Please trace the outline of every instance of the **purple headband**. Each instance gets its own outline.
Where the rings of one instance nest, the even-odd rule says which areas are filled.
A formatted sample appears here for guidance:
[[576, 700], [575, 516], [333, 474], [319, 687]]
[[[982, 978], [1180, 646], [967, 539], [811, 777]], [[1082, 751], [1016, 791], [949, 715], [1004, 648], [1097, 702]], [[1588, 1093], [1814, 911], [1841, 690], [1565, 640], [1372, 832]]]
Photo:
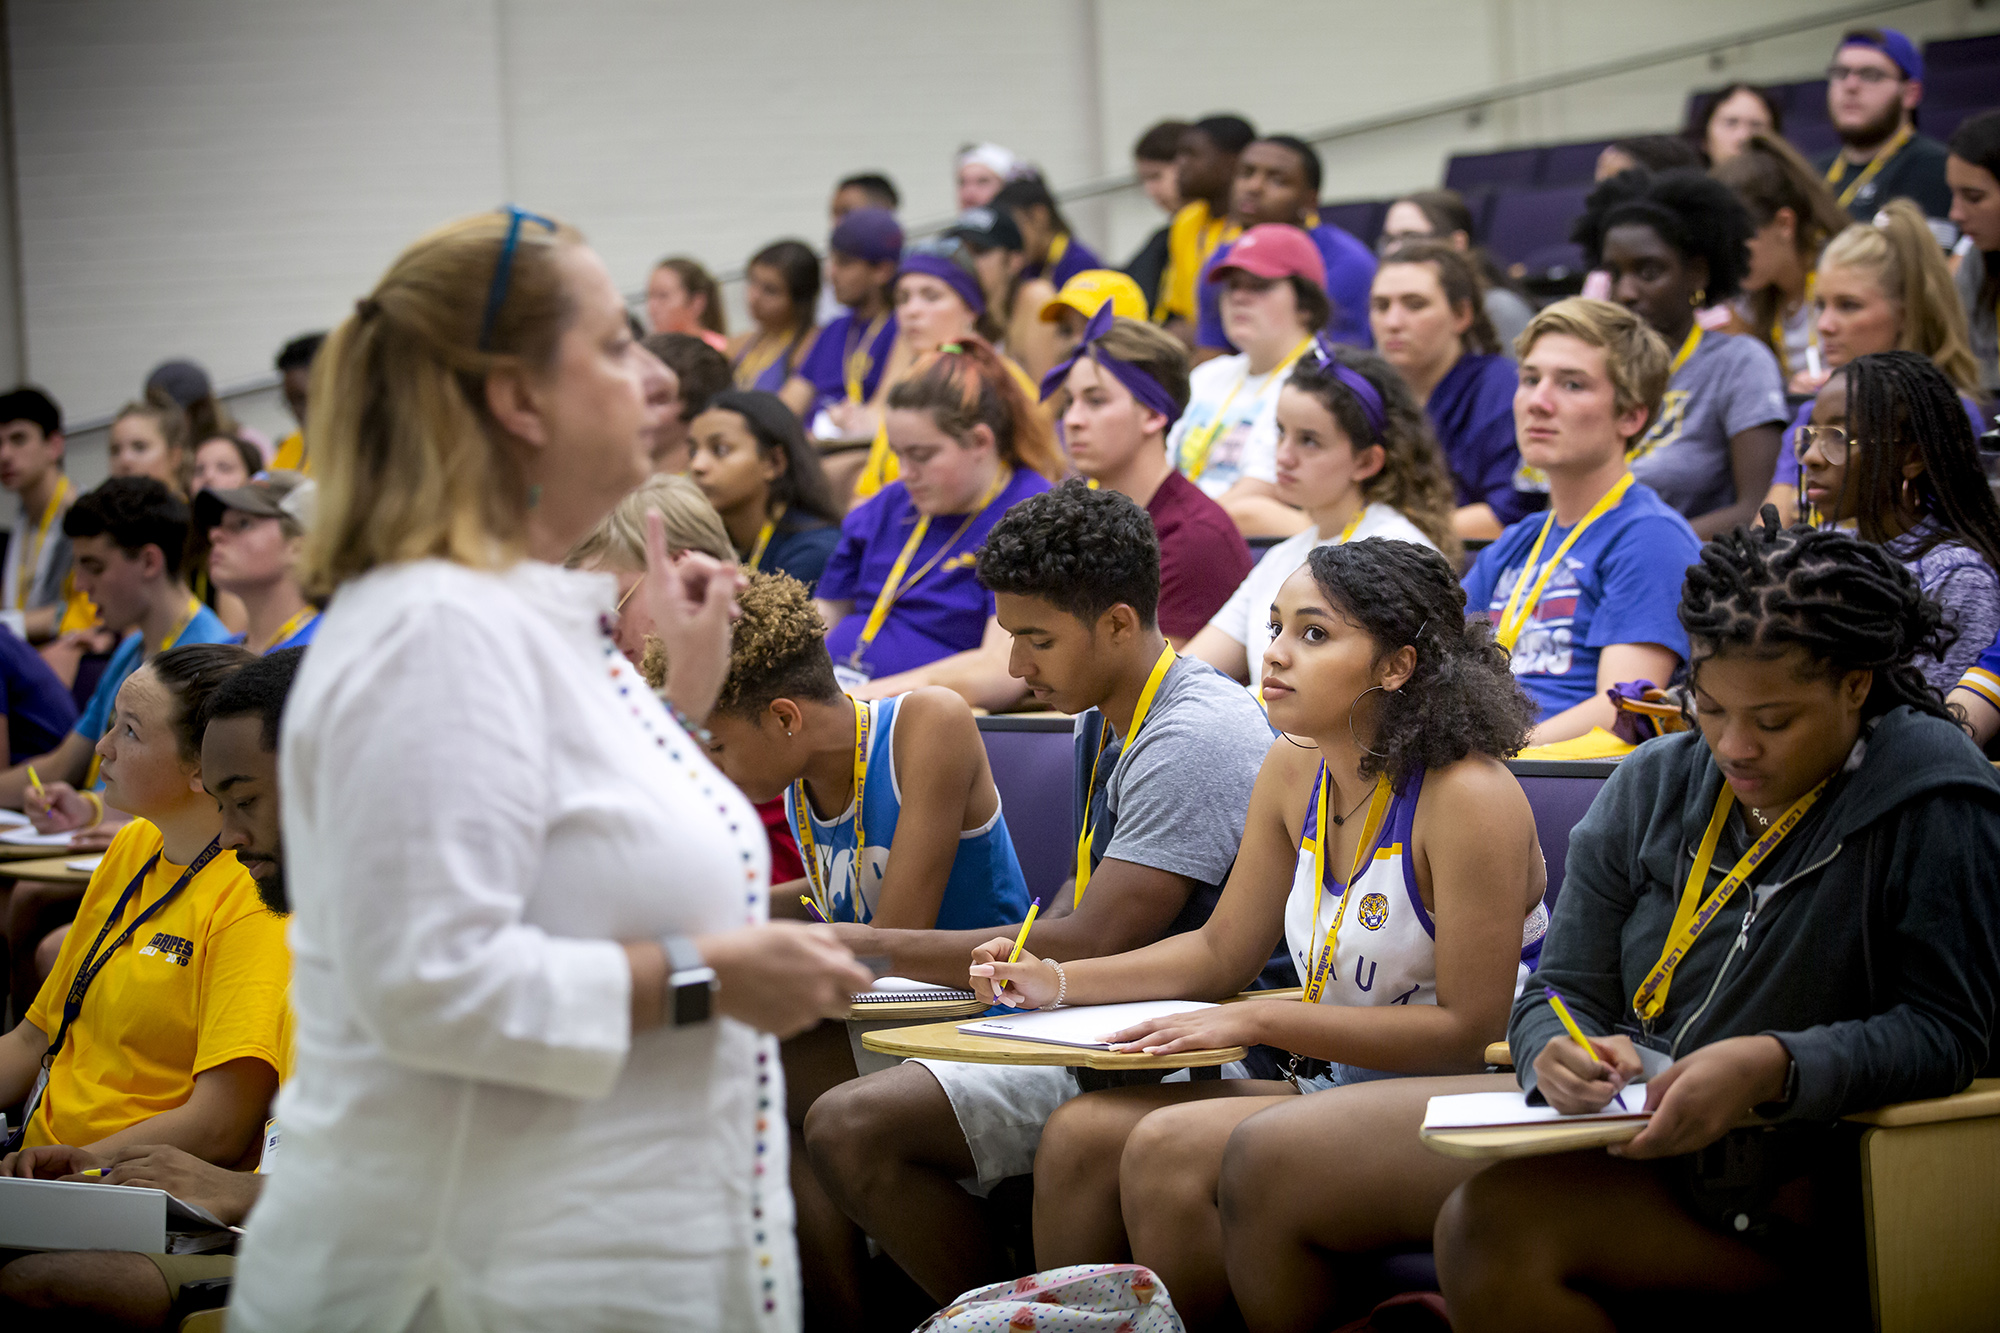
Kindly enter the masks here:
[[1158, 381], [1139, 367], [1121, 361], [1094, 344], [1111, 329], [1114, 317], [1113, 302], [1106, 300], [1087, 324], [1075, 351], [1044, 376], [1040, 389], [1040, 399], [1045, 402], [1063, 385], [1071, 369], [1086, 355], [1123, 385], [1140, 405], [1165, 416], [1168, 429], [1181, 417], [1184, 409]]
[[1370, 443], [1383, 441], [1385, 433], [1385, 412], [1380, 393], [1368, 379], [1335, 357], [1323, 339], [1316, 338], [1311, 351], [1314, 361], [1349, 390], [1358, 401], [1371, 433]]
[[920, 273], [937, 278], [958, 294], [976, 316], [986, 313], [986, 301], [978, 281], [946, 256], [918, 251], [905, 254], [899, 267], [898, 276], [907, 273]]

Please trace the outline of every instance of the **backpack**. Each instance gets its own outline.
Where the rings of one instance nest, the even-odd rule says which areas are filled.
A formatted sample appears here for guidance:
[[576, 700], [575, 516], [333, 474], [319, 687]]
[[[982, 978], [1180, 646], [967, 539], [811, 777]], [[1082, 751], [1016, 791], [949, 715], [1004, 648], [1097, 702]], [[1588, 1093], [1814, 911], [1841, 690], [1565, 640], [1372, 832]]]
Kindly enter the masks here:
[[923, 1323], [917, 1333], [1133, 1333], [1184, 1333], [1184, 1327], [1163, 1285], [1148, 1268], [1129, 1265], [1083, 1265], [1056, 1269], [968, 1291]]

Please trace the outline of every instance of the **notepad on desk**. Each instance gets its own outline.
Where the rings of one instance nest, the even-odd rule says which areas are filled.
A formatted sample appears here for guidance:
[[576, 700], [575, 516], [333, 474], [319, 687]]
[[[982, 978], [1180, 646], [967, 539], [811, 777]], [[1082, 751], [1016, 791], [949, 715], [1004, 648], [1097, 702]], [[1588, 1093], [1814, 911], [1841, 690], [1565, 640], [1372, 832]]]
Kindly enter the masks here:
[[65, 867], [69, 870], [82, 873], [94, 873], [103, 860], [102, 854], [65, 861]]
[[0, 1248], [47, 1250], [107, 1249], [146, 1252], [185, 1252], [205, 1245], [176, 1244], [185, 1234], [211, 1236], [220, 1230], [227, 1236], [226, 1225], [208, 1211], [153, 1188], [7, 1177], [0, 1179]]
[[1617, 1099], [1598, 1113], [1565, 1114], [1545, 1105], [1528, 1105], [1524, 1092], [1504, 1091], [1430, 1097], [1422, 1130], [1502, 1128], [1624, 1120], [1638, 1121], [1651, 1117], [1645, 1108], [1646, 1090], [1644, 1083], [1627, 1084]]
[[73, 831], [38, 833], [30, 826], [21, 826], [0, 833], [0, 842], [19, 846], [67, 848], [75, 835]]
[[853, 994], [850, 1001], [857, 1005], [915, 1002], [963, 1002], [976, 1000], [976, 996], [971, 990], [931, 984], [900, 977], [886, 976], [875, 979], [869, 991]]
[[1033, 1011], [976, 1020], [960, 1024], [957, 1030], [962, 1034], [1023, 1040], [1090, 1049], [1111, 1050], [1112, 1043], [1105, 1039], [1110, 1035], [1147, 1022], [1213, 1006], [1207, 1002], [1182, 1000], [1156, 1000]]

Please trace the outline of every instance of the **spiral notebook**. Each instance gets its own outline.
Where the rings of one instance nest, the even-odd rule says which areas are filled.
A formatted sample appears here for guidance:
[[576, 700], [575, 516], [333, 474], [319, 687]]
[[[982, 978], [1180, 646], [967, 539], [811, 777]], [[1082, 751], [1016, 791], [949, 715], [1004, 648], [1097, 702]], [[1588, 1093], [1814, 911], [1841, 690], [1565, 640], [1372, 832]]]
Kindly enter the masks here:
[[853, 994], [850, 998], [855, 1005], [915, 1002], [957, 1002], [972, 1001], [977, 998], [971, 990], [936, 985], [899, 977], [887, 976], [877, 978], [869, 991]]

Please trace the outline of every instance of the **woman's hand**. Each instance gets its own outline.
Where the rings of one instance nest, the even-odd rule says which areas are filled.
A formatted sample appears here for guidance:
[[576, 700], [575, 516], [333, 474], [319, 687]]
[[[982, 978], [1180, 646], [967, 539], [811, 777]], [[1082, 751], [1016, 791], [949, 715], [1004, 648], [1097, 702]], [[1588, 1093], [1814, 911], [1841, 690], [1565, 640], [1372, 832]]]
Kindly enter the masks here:
[[58, 781], [45, 784], [39, 794], [31, 786], [23, 792], [23, 811], [29, 818], [35, 830], [40, 833], [49, 833], [79, 830], [90, 824], [96, 814], [94, 808], [69, 783]]
[[1160, 1018], [1105, 1036], [1115, 1052], [1166, 1055], [1236, 1046], [1252, 1046], [1264, 1043], [1266, 1016], [1273, 1001], [1246, 1001], [1205, 1008]]
[[691, 550], [670, 558], [660, 515], [647, 513], [647, 569], [641, 591], [668, 660], [667, 695], [684, 715], [699, 721], [708, 717], [727, 674], [733, 620], [741, 613], [734, 597], [746, 580], [740, 567]]
[[1812, 396], [1831, 378], [1832, 370], [1824, 369], [1816, 374], [1808, 369], [1801, 369], [1792, 375], [1787, 387], [1790, 394], [1796, 396]]
[[1670, 1066], [1647, 1083], [1647, 1108], [1653, 1113], [1645, 1128], [1632, 1141], [1609, 1149], [1615, 1155], [1641, 1160], [1684, 1154], [1709, 1145], [1750, 1114], [1754, 1107], [1782, 1097], [1791, 1061], [1789, 1051], [1774, 1037], [1762, 1035], [1726, 1039], [1699, 1049]]
[[1014, 940], [998, 937], [973, 950], [969, 974], [971, 987], [981, 1002], [1028, 1010], [1044, 1008], [1054, 1003], [1060, 991], [1060, 978], [1052, 965], [1024, 950], [1017, 962], [1004, 962], [1013, 952]]
[[1594, 1061], [1566, 1034], [1547, 1041], [1534, 1063], [1537, 1085], [1550, 1106], [1564, 1114], [1594, 1113], [1605, 1109], [1626, 1086], [1644, 1072], [1633, 1042], [1623, 1035], [1591, 1039], [1597, 1057]]
[[831, 926], [774, 921], [766, 925], [697, 938], [694, 943], [717, 978], [716, 1003], [720, 1012], [765, 1032], [786, 1038], [804, 1031], [826, 1018], [844, 1018], [850, 1010], [852, 994], [869, 990], [874, 978], [837, 939]]
[[185, 1202], [205, 1209], [227, 1225], [240, 1225], [259, 1195], [262, 1180], [254, 1173], [230, 1170], [210, 1163], [176, 1147], [164, 1145], [138, 1145], [121, 1148], [106, 1158], [86, 1164], [103, 1168], [101, 1177], [87, 1177], [72, 1173], [61, 1179], [160, 1189]]
[[855, 403], [843, 399], [829, 405], [825, 411], [840, 432], [839, 439], [844, 441], [861, 440], [872, 440], [879, 424], [875, 409], [864, 403]]
[[104, 1167], [108, 1160], [85, 1149], [63, 1144], [52, 1144], [23, 1149], [0, 1159], [0, 1176], [51, 1180], [73, 1175], [87, 1169]]

